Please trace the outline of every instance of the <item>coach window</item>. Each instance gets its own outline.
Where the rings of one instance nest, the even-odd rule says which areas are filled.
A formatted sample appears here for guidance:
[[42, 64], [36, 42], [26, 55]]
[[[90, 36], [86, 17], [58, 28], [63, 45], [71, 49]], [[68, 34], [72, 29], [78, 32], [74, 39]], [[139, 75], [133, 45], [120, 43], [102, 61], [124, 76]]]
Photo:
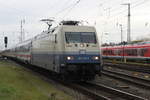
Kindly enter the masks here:
[[130, 49], [127, 50], [128, 56], [132, 56], [132, 50]]
[[132, 49], [126, 49], [125, 51], [127, 55], [128, 56], [132, 56]]
[[144, 54], [149, 50], [147, 48], [143, 48], [141, 49], [140, 50], [140, 56], [144, 56]]
[[104, 53], [106, 56], [108, 54], [108, 50], [105, 50]]
[[103, 52], [106, 56], [108, 54], [108, 50], [104, 50]]
[[118, 55], [121, 55], [121, 51], [122, 50], [118, 49]]
[[129, 49], [125, 50], [126, 54], [129, 56], [137, 56], [137, 49]]
[[108, 55], [110, 55], [110, 50], [108, 50]]
[[134, 49], [132, 50], [133, 56], [137, 56], [137, 49]]
[[131, 56], [132, 54], [132, 53], [131, 49], [128, 49], [127, 52], [128, 56]]
[[110, 51], [111, 55], [113, 55], [113, 51], [111, 49]]
[[114, 49], [114, 55], [118, 55], [118, 50], [116, 49]]
[[106, 52], [105, 49], [104, 51], [103, 49], [102, 54], [104, 54], [105, 56]]
[[107, 54], [109, 55], [109, 50], [107, 50]]
[[108, 51], [104, 50], [103, 53], [104, 54], [106, 55], [106, 52]]
[[128, 57], [129, 54], [129, 52], [128, 54], [129, 50], [125, 49], [125, 53]]

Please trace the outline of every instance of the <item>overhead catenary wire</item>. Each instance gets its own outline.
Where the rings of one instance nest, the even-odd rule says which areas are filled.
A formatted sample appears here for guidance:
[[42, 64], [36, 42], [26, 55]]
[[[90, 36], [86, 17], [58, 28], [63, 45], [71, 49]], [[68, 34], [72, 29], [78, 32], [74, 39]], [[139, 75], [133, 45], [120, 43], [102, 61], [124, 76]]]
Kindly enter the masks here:
[[[106, 9], [104, 8], [104, 4], [102, 3], [101, 2], [98, 6], [102, 8], [101, 11], [101, 16], [103, 16], [105, 20], [106, 17], [108, 22], [109, 19], [109, 22], [113, 22], [112, 21], [116, 20], [116, 18], [120, 20], [125, 18], [123, 17], [127, 15], [122, 16], [123, 13], [127, 12], [127, 8], [125, 9], [123, 9], [123, 6], [121, 6], [121, 2], [117, 5], [120, 5], [119, 7], [114, 8], [114, 6], [110, 6], [110, 7]], [[143, 0], [139, 2], [138, 1], [138, 0], [131, 2], [131, 8], [135, 8], [147, 2], [148, 1], [150, 0]], [[110, 13], [106, 15], [103, 14], [107, 11], [107, 13]], [[120, 9], [121, 7], [123, 10], [121, 12]], [[110, 3], [108, 2], [103, 2], [106, 3]], [[118, 12], [119, 13], [114, 13], [114, 12]], [[105, 12], [103, 12], [104, 10]]]
[[[110, 11], [111, 14], [109, 15], [109, 18], [107, 17], [107, 21], [108, 21], [108, 19], [109, 19], [109, 22], [113, 22], [115, 20], [119, 19], [119, 20], [124, 19], [124, 18], [126, 15], [122, 16], [122, 14], [127, 12], [127, 8], [119, 12], [118, 13], [112, 14], [112, 12]], [[131, 3], [131, 9], [138, 7], [138, 6], [140, 6], [146, 3], [146, 2], [148, 2], [149, 0], [143, 0], [143, 1], [137, 3], [137, 1], [135, 1]], [[136, 3], [136, 4], [135, 3]], [[104, 17], [104, 16], [103, 16]], [[121, 16], [122, 16], [122, 17]], [[117, 23], [118, 23], [118, 22]]]
[[[144, 0], [144, 1], [134, 4], [136, 2], [132, 3], [131, 4], [131, 8], [135, 8], [142, 5], [143, 4], [144, 4], [150, 0]], [[118, 15], [120, 15], [126, 12], [127, 12], [127, 8], [115, 14], [110, 16], [110, 19], [112, 19]], [[112, 10], [110, 10], [111, 15], [112, 14]]]
[[[55, 14], [55, 17], [67, 10], [72, 8], [78, 1], [81, 1], [79, 0], [75, 2], [76, 3], [71, 4], [68, 6], [64, 8], [63, 8]], [[67, 5], [66, 3], [65, 7]]]
[[[145, 3], [146, 0], [144, 0], [144, 1], [137, 3], [140, 0], [134, 1], [134, 2], [130, 2], [131, 5], [137, 4], [136, 5], [142, 4], [141, 3]], [[117, 11], [120, 7], [118, 7], [110, 10], [112, 12], [114, 11], [114, 12]], [[119, 3], [120, 6], [122, 7], [121, 4], [123, 4], [123, 3]], [[112, 8], [111, 6], [110, 8]], [[125, 11], [124, 9], [123, 11]], [[129, 3], [129, 2], [128, 2]], [[127, 9], [126, 9], [127, 10]]]
[[68, 11], [62, 18], [63, 19], [69, 14], [76, 5], [80, 3], [81, 0], [80, 0], [76, 1], [76, 2]]

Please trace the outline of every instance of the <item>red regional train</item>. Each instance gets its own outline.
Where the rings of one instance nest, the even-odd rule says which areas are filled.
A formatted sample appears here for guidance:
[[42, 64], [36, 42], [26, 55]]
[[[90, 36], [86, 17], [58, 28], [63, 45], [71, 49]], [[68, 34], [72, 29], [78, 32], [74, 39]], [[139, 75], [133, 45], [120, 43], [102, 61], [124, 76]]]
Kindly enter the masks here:
[[150, 62], [150, 43], [142, 43], [142, 44], [126, 45], [118, 46], [114, 46], [102, 47], [102, 55], [104, 59], [119, 59], [119, 60], [123, 59], [130, 60], [139, 61], [143, 61]]

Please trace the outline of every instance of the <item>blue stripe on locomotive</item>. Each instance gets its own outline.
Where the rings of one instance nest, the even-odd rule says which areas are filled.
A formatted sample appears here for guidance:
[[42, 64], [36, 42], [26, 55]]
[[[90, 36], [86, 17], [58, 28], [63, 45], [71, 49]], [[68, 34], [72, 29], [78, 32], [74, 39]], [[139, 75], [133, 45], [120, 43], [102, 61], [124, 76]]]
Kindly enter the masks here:
[[[75, 52], [63, 53], [55, 53], [57, 52], [53, 53], [52, 52], [50, 53], [46, 53], [42, 52], [44, 53], [32, 53], [32, 57], [33, 61], [36, 61], [33, 63], [41, 62], [41, 63], [45, 62], [46, 63], [55, 61], [55, 64], [73, 64], [71, 63], [80, 64], [84, 64], [88, 63], [92, 64], [91, 63], [95, 64], [99, 64], [100, 62], [100, 60], [101, 59], [97, 60], [92, 59], [94, 58], [92, 57], [97, 56], [100, 58], [100, 55], [100, 54], [96, 52], [92, 52], [84, 54], [80, 54]], [[67, 60], [67, 56], [72, 56], [75, 58], [72, 60]]]
[[[92, 52], [92, 53], [81, 54], [73, 52], [71, 53], [66, 53], [61, 56], [60, 61], [63, 63], [69, 64], [74, 63], [78, 64], [79, 62], [80, 64], [83, 63], [81, 64], [88, 63], [100, 63], [100, 59], [96, 60], [95, 60], [92, 58], [96, 56], [100, 58], [100, 54], [96, 52], [97, 53]], [[73, 59], [71, 60], [67, 60], [68, 55], [69, 57], [73, 57]]]

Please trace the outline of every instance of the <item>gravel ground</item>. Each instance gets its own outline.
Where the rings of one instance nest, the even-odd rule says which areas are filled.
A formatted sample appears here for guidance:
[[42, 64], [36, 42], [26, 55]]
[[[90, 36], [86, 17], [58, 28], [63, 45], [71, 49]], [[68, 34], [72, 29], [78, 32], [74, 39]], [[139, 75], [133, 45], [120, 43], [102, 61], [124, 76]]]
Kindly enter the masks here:
[[139, 77], [150, 81], [150, 74], [146, 73], [138, 72], [134, 71], [130, 71], [126, 70], [113, 67], [107, 66], [105, 66], [104, 69], [108, 70], [112, 71], [110, 70], [123, 73], [129, 75], [136, 77]]
[[[95, 81], [96, 83], [100, 83], [114, 88], [117, 89], [119, 89], [127, 92], [130, 93], [140, 96], [141, 96], [148, 99], [149, 100], [150, 100], [150, 90], [149, 90], [146, 88], [142, 88], [128, 83], [115, 79], [102, 75], [101, 77], [96, 77]], [[119, 69], [114, 69], [110, 67], [108, 67], [109, 71], [110, 69], [114, 71], [125, 72], [126, 74], [126, 72]], [[146, 75], [142, 73], [141, 75], [137, 74], [140, 76], [141, 76], [142, 79], [144, 75], [145, 76]], [[132, 71], [128, 72], [128, 73], [132, 73], [131, 74], [135, 72], [130, 72]]]

